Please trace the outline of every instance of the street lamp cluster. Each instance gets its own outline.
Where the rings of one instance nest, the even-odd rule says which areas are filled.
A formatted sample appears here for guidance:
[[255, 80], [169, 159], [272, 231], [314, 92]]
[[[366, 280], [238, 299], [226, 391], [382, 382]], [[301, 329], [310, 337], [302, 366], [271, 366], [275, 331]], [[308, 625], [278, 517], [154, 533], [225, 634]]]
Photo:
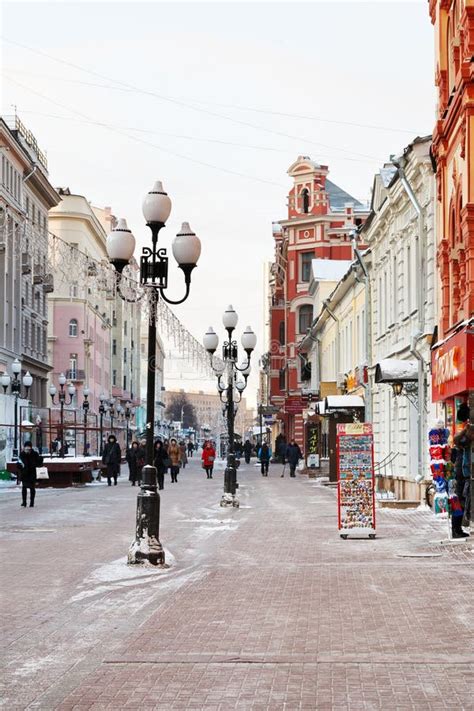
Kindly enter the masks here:
[[[0, 375], [0, 381], [5, 395], [10, 387], [10, 394], [14, 396], [15, 401], [14, 406], [14, 435], [13, 460], [17, 460], [19, 455], [18, 444], [18, 398], [28, 399], [30, 389], [33, 383], [33, 378], [28, 370], [20, 381], [21, 368], [21, 364], [19, 360], [15, 359], [11, 367], [13, 378], [7, 373]], [[24, 395], [22, 395], [22, 385], [24, 389]]]
[[214, 360], [213, 358], [219, 343], [219, 339], [213, 328], [210, 326], [203, 339], [203, 345], [209, 354], [211, 366], [217, 378], [217, 387], [221, 401], [224, 405], [224, 414], [227, 420], [228, 438], [227, 463], [224, 478], [224, 491], [221, 501], [221, 506], [228, 506], [239, 507], [239, 502], [236, 496], [236, 491], [238, 487], [237, 478], [237, 469], [238, 465], [235, 454], [235, 436], [234, 427], [238, 404], [246, 387], [251, 368], [250, 363], [251, 355], [256, 345], [257, 339], [255, 334], [248, 325], [241, 337], [241, 343], [247, 359], [237, 366], [239, 358], [237, 342], [233, 338], [233, 334], [238, 322], [238, 315], [231, 305], [223, 314], [222, 321], [228, 337], [222, 347], [222, 360]]
[[[64, 407], [72, 404], [76, 392], [76, 388], [73, 383], [69, 383], [67, 387], [67, 393], [65, 388], [67, 380], [65, 374], [61, 373], [58, 379], [59, 387], [60, 387], [59, 392], [54, 384], [51, 384], [49, 388], [52, 404], [55, 405], [59, 404], [60, 408], [60, 445], [59, 456], [63, 458], [65, 449], [64, 432]], [[69, 395], [69, 399], [67, 398], [67, 394]], [[55, 398], [57, 394], [57, 400]]]
[[[161, 181], [157, 181], [144, 199], [142, 208], [145, 221], [151, 232], [151, 247], [143, 247], [140, 263], [140, 283], [147, 295], [149, 312], [148, 335], [147, 408], [146, 415], [146, 463], [142, 471], [141, 489], [138, 494], [135, 539], [130, 546], [128, 559], [130, 563], [148, 562], [154, 565], [164, 565], [165, 557], [159, 536], [160, 512], [160, 499], [157, 489], [157, 472], [154, 466], [155, 381], [157, 304], [160, 297], [169, 304], [182, 304], [189, 296], [192, 271], [197, 265], [201, 250], [201, 242], [185, 221], [172, 244], [173, 255], [184, 275], [185, 291], [183, 298], [176, 300], [169, 299], [165, 293], [168, 286], [168, 258], [165, 248], [158, 248], [158, 237], [171, 212], [171, 201], [164, 189]], [[110, 262], [116, 268], [117, 292], [125, 301], [135, 301], [125, 295], [121, 289], [124, 268], [128, 265], [133, 257], [136, 241], [125, 220], [120, 218], [116, 228], [108, 235], [107, 250]]]

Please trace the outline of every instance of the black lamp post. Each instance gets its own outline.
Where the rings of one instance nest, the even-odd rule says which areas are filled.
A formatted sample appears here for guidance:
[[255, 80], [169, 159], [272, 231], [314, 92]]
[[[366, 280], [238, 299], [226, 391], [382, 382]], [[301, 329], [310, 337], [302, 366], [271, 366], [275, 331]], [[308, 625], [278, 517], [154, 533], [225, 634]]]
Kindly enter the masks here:
[[[12, 458], [14, 461], [18, 459], [19, 450], [18, 445], [18, 398], [28, 399], [30, 389], [34, 380], [28, 371], [26, 373], [20, 381], [21, 365], [20, 360], [16, 359], [12, 364], [13, 379], [7, 372], [0, 376], [0, 381], [5, 395], [10, 386], [10, 394], [14, 396], [15, 400], [14, 407], [14, 444]], [[24, 388], [24, 395], [22, 395], [22, 384]]]
[[[241, 342], [248, 360], [237, 367], [238, 353], [237, 342], [231, 338], [238, 321], [238, 316], [233, 307], [229, 306], [223, 315], [223, 323], [228, 335], [228, 340], [224, 342], [222, 350], [222, 363], [213, 363], [213, 355], [218, 347], [219, 338], [210, 326], [202, 342], [210, 355], [211, 365], [217, 377], [217, 385], [220, 397], [225, 406], [224, 413], [227, 421], [228, 439], [227, 462], [224, 479], [224, 492], [221, 502], [221, 506], [231, 506], [238, 507], [239, 503], [236, 497], [236, 491], [238, 487], [236, 471], [237, 467], [235, 454], [234, 427], [236, 411], [236, 406], [240, 401], [247, 384], [247, 380], [250, 373], [250, 358], [257, 341], [256, 336], [252, 329], [248, 326], [242, 335]], [[237, 373], [243, 374], [244, 380], [238, 380]]]
[[99, 397], [100, 404], [99, 407], [99, 431], [100, 441], [99, 450], [99, 454], [102, 458], [103, 450], [103, 420], [104, 416], [108, 410], [107, 397], [103, 392]]
[[[60, 437], [61, 445], [59, 455], [60, 457], [64, 457], [64, 405], [68, 406], [72, 404], [76, 390], [76, 389], [73, 383], [69, 383], [67, 387], [67, 391], [69, 395], [69, 399], [68, 401], [65, 389], [66, 381], [66, 376], [62, 372], [58, 379], [60, 389], [58, 394], [57, 388], [53, 384], [49, 386], [49, 391], [53, 405], [60, 404]], [[59, 397], [55, 400], [56, 393]]]
[[[179, 267], [184, 272], [185, 286], [185, 294], [183, 298], [175, 301], [166, 297], [164, 293], [168, 285], [168, 259], [165, 248], [158, 248], [158, 238], [160, 230], [164, 227], [171, 210], [171, 200], [164, 190], [161, 182], [157, 181], [150, 192], [146, 195], [143, 204], [143, 212], [147, 225], [151, 231], [152, 246], [143, 248], [140, 264], [140, 283], [147, 294], [149, 310], [146, 435], [146, 463], [143, 468], [141, 488], [137, 498], [137, 510], [135, 539], [129, 548], [128, 563], [139, 563], [148, 562], [154, 565], [162, 565], [166, 561], [159, 537], [160, 509], [160, 499], [157, 489], [157, 471], [153, 465], [154, 449], [156, 342], [156, 326], [157, 304], [160, 297], [169, 304], [182, 304], [189, 296], [192, 270], [196, 267], [201, 251], [200, 241], [190, 228], [188, 222], [183, 224], [172, 245], [172, 250]], [[107, 240], [107, 249], [110, 260], [117, 272], [117, 291], [125, 301], [136, 301], [127, 297], [121, 290], [122, 272], [132, 258], [135, 246], [135, 238], [128, 228], [125, 220], [120, 219], [116, 228], [110, 234]]]
[[87, 420], [90, 404], [88, 400], [89, 393], [89, 389], [86, 385], [83, 389], [83, 395], [84, 399], [82, 404], [84, 421], [84, 444], [83, 453], [84, 457], [88, 456], [87, 435]]
[[126, 421], [126, 449], [128, 450], [130, 444], [129, 439], [129, 426], [130, 420], [133, 414], [134, 414], [132, 406], [130, 402], [127, 402], [125, 406], [124, 412], [124, 416]]

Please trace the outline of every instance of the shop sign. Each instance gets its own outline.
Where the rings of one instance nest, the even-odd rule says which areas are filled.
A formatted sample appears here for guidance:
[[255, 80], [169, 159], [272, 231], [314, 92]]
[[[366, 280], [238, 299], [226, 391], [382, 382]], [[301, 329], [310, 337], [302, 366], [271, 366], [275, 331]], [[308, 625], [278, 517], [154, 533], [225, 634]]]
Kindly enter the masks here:
[[443, 400], [464, 392], [474, 387], [474, 370], [473, 366], [474, 354], [474, 333], [466, 330], [454, 335], [432, 352], [432, 397], [433, 401]]
[[320, 466], [319, 456], [320, 457], [320, 423], [311, 423], [307, 425], [307, 466], [310, 468], [315, 468]]

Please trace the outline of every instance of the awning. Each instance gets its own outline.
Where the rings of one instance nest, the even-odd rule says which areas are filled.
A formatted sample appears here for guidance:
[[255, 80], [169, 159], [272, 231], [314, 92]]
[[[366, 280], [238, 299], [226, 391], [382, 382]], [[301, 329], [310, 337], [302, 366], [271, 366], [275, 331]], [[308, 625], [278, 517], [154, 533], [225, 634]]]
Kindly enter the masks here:
[[325, 410], [326, 412], [330, 411], [365, 407], [364, 400], [360, 396], [350, 395], [339, 395], [335, 396], [327, 396], [325, 400]]
[[404, 382], [416, 382], [418, 378], [418, 362], [414, 360], [385, 359], [376, 364], [375, 375], [375, 383], [391, 383], [395, 381]]

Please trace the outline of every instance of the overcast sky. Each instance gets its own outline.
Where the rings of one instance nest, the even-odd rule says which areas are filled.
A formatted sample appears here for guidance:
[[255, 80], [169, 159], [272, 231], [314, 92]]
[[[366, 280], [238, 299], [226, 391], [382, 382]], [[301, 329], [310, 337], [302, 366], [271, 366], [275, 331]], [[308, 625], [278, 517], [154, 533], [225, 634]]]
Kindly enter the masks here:
[[[367, 201], [375, 170], [418, 135], [431, 134], [435, 113], [433, 35], [426, 2], [239, 2], [28, 2], [3, 3], [2, 114], [11, 114], [13, 106], [48, 154], [51, 182], [86, 196], [96, 206], [110, 205], [116, 215], [126, 217], [141, 247], [149, 237], [141, 213], [142, 197], [156, 179], [162, 179], [174, 205], [162, 242], [168, 247], [183, 220], [188, 220], [202, 240], [202, 258], [194, 276], [191, 297], [174, 312], [199, 340], [210, 323], [221, 333], [221, 313], [230, 302], [240, 314], [239, 330], [251, 323], [263, 344], [263, 264], [273, 253], [271, 222], [286, 217], [286, 194], [291, 184], [285, 171], [300, 153], [329, 164], [331, 180], [358, 198]], [[181, 272], [172, 268], [170, 284], [173, 297], [181, 295]]]

